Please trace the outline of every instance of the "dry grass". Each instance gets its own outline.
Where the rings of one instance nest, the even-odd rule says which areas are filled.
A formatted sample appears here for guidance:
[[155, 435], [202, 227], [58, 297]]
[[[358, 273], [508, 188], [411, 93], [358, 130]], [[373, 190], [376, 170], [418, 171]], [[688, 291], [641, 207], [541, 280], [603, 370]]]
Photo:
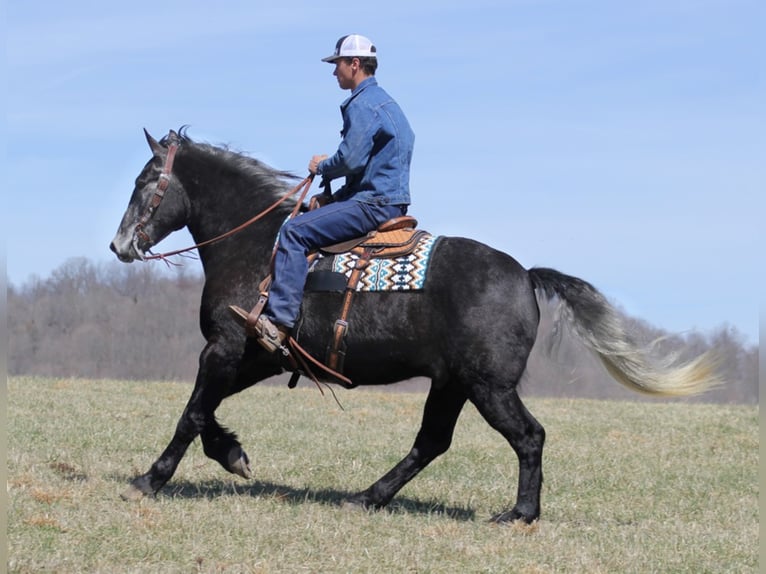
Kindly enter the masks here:
[[256, 476], [251, 482], [234, 477], [206, 458], [195, 441], [173, 479], [157, 498], [127, 503], [118, 498], [132, 476], [145, 471], [169, 439], [191, 389], [184, 384], [13, 378], [8, 382], [8, 428], [9, 572], [434, 572], [515, 572], [531, 574], [557, 572], [758, 572], [759, 531], [758, 490], [758, 407], [630, 403], [569, 400], [529, 400], [529, 407], [547, 429], [542, 521], [531, 526], [492, 527], [486, 519], [508, 506], [515, 494], [516, 462], [507, 444], [468, 406], [461, 418], [451, 450], [410, 483], [384, 512], [349, 511], [342, 506], [343, 497], [369, 485], [407, 453], [419, 424], [424, 395], [339, 390], [345, 412], [314, 389], [256, 388], [226, 401], [218, 411], [221, 422], [237, 431], [252, 460]]

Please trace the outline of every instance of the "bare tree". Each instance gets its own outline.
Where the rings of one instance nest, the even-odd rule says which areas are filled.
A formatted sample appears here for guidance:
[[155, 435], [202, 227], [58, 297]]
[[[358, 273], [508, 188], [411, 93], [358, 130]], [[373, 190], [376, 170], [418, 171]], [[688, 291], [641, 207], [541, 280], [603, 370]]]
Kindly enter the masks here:
[[189, 380], [195, 376], [198, 355], [203, 343], [198, 326], [198, 307], [203, 278], [189, 273], [168, 273], [156, 266], [127, 266], [116, 264], [98, 267], [84, 259], [73, 259], [56, 269], [45, 282], [35, 278], [20, 288], [10, 287], [8, 291], [9, 373], [56, 376], [103, 377], [134, 379]]

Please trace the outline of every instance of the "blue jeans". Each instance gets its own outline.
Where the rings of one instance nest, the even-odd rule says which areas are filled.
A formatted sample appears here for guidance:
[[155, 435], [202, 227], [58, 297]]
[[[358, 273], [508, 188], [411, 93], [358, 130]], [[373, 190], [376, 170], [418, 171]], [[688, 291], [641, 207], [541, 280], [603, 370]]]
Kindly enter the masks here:
[[315, 210], [303, 213], [287, 221], [280, 230], [278, 243], [274, 261], [273, 278], [268, 301], [264, 315], [277, 325], [292, 328], [298, 316], [308, 271], [307, 255], [312, 250], [363, 236], [388, 220], [405, 214], [407, 210], [405, 205], [391, 205], [385, 206], [351, 200], [347, 200], [328, 204]]

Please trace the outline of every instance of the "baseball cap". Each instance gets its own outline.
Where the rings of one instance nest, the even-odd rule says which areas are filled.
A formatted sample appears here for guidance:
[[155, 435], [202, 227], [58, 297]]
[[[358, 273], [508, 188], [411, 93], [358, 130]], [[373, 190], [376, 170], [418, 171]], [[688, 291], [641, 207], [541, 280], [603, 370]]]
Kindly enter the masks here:
[[322, 59], [322, 61], [332, 63], [341, 58], [352, 57], [369, 57], [376, 58], [376, 48], [368, 38], [364, 36], [356, 34], [351, 34], [340, 38], [336, 44], [334, 53], [332, 55]]

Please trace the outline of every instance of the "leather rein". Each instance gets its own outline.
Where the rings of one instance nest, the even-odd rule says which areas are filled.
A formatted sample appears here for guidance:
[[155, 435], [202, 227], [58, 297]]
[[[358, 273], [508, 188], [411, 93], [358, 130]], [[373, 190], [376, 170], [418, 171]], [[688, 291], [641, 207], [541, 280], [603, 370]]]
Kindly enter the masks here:
[[[169, 252], [158, 254], [151, 253], [143, 260], [161, 260], [166, 261], [168, 257], [178, 255], [218, 242], [239, 232], [259, 220], [272, 211], [286, 200], [301, 191], [301, 194], [289, 218], [294, 217], [298, 212], [314, 179], [314, 175], [310, 174], [297, 185], [268, 207], [240, 225], [220, 235], [185, 248]], [[135, 227], [133, 240], [137, 253], [142, 253], [137, 244], [139, 239], [145, 242], [152, 241], [143, 229], [159, 206], [169, 185], [173, 164], [179, 145], [179, 139], [171, 134], [169, 138], [168, 153], [161, 173], [158, 179], [154, 194], [146, 210], [141, 217]]]

